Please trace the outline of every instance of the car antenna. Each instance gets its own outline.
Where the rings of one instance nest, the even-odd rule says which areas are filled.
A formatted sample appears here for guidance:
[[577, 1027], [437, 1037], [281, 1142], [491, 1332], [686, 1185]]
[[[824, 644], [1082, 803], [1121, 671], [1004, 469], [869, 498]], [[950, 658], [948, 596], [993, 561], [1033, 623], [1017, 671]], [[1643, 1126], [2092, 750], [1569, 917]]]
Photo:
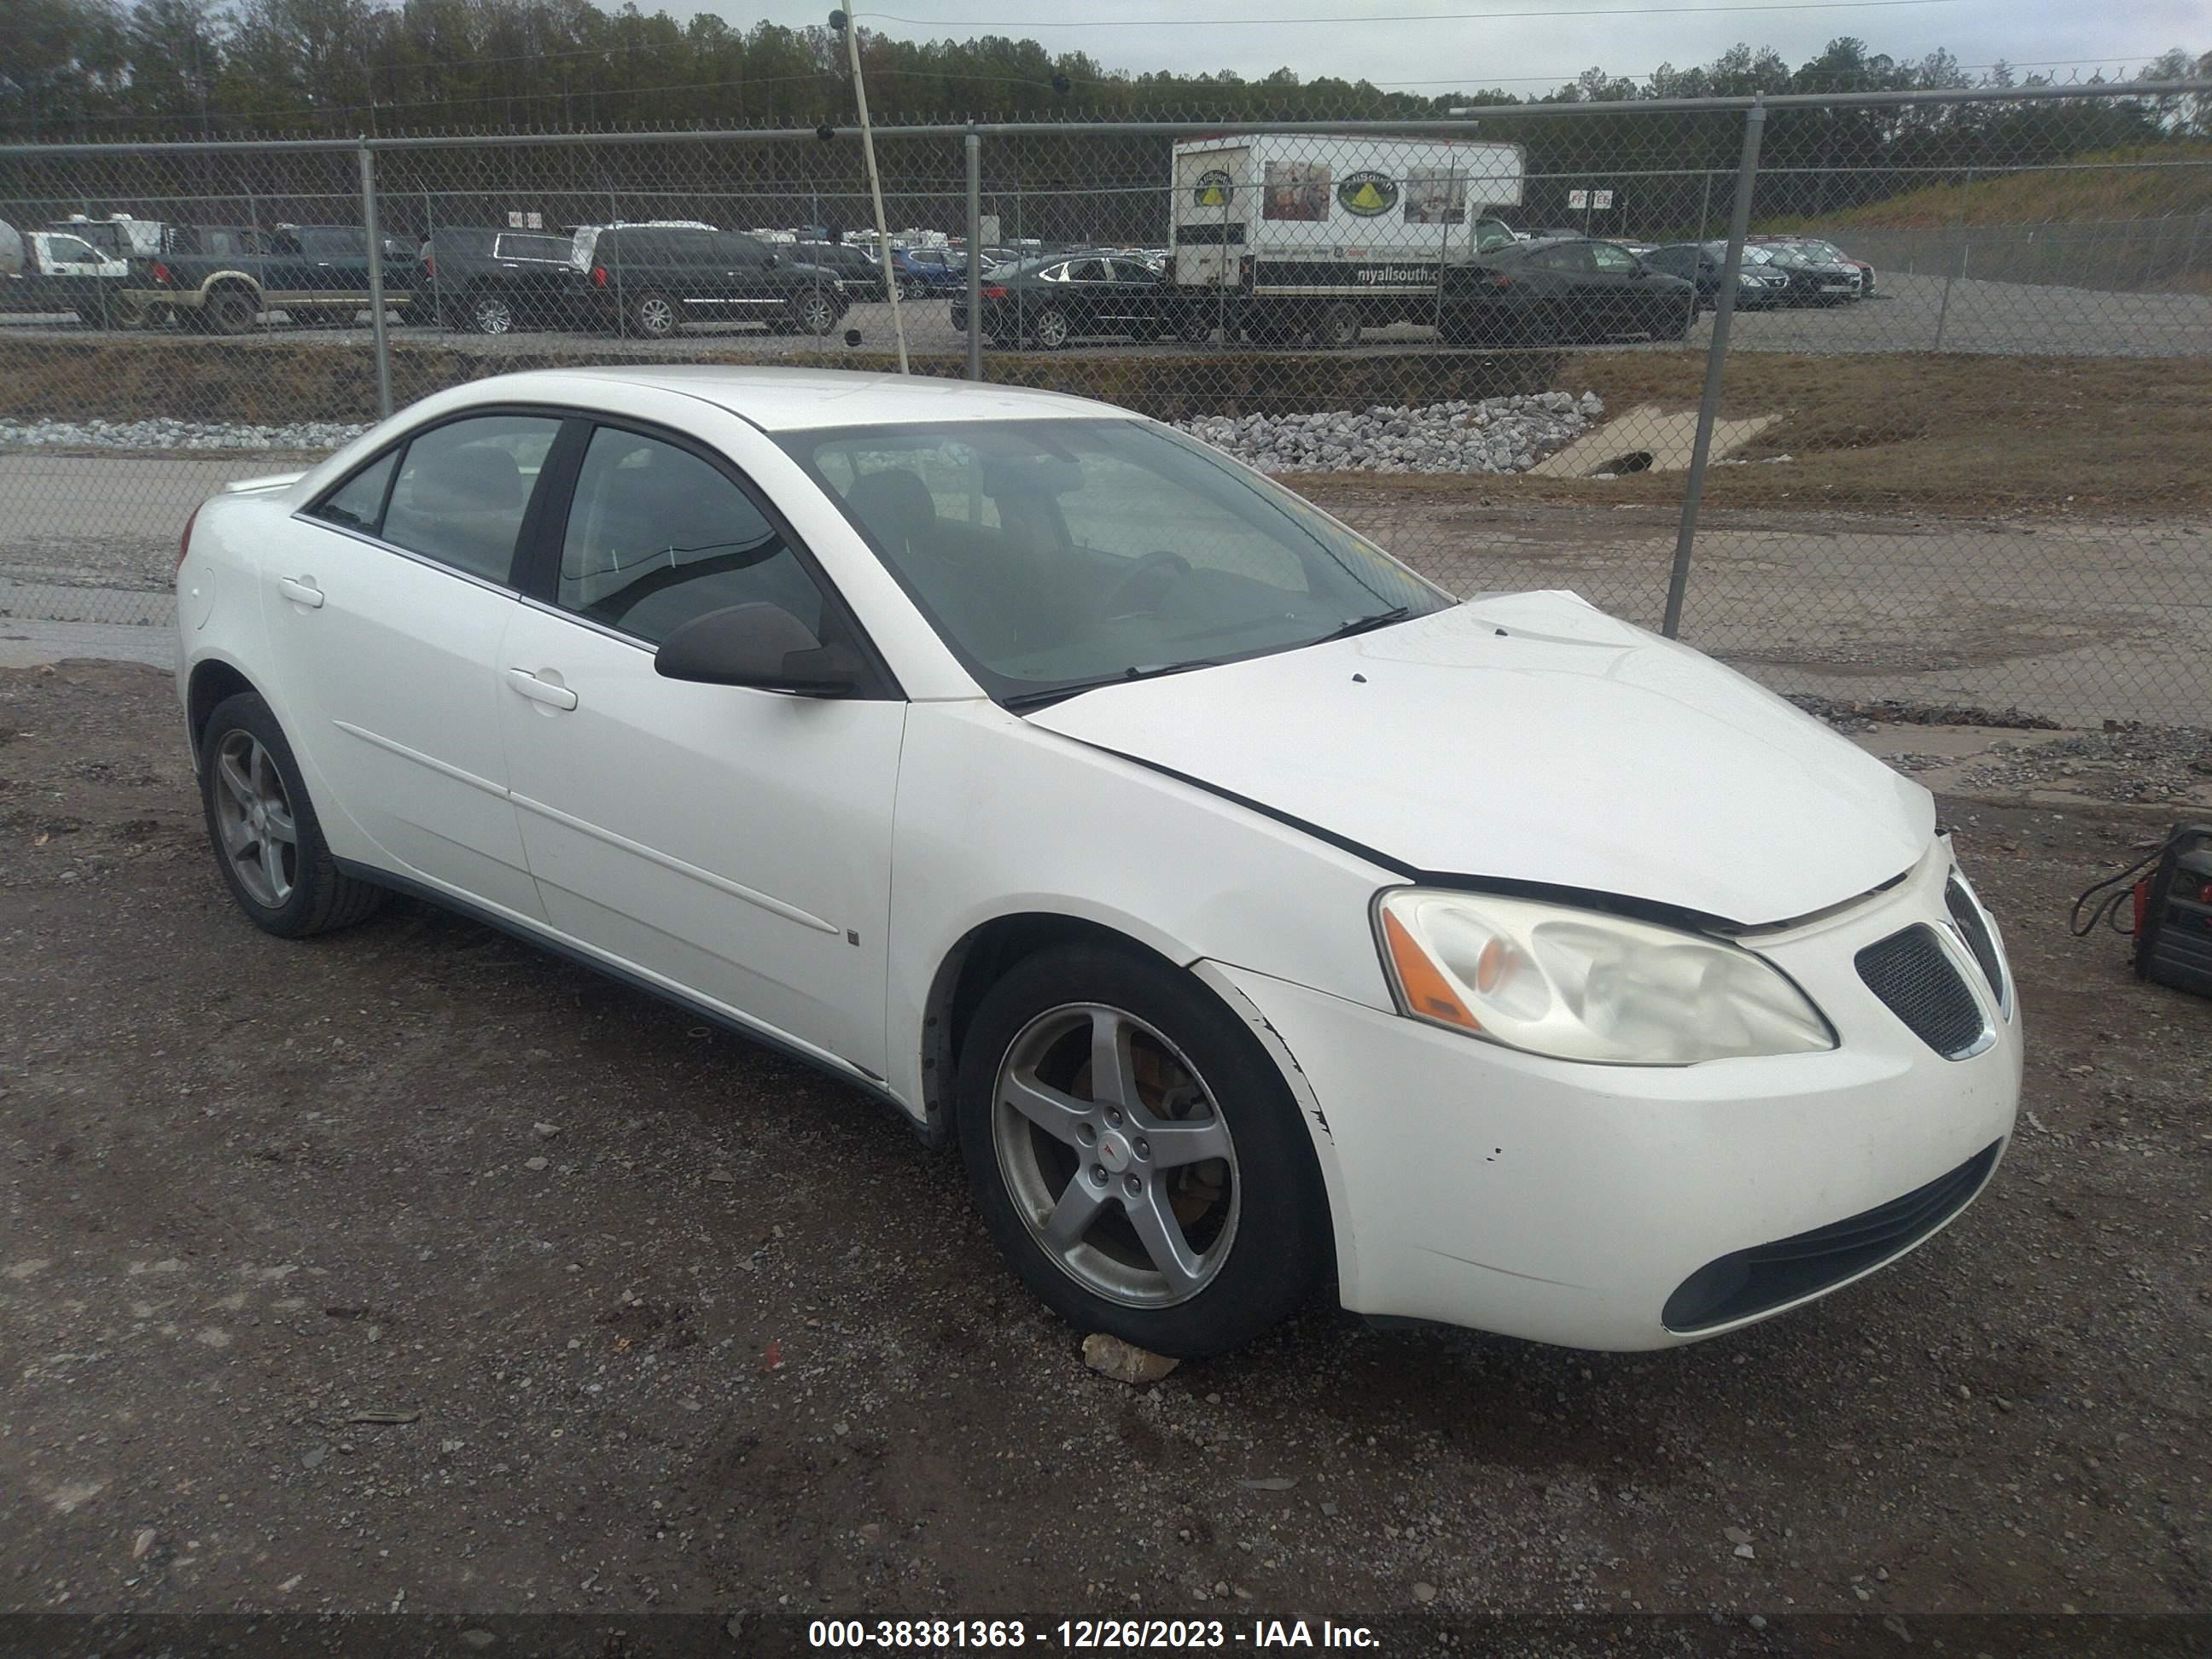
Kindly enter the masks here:
[[833, 10], [830, 15], [830, 27], [845, 34], [878, 240], [879, 256], [890, 308], [899, 374], [903, 377], [910, 373], [906, 340], [892, 257], [860, 63], [857, 27], [843, 10]]

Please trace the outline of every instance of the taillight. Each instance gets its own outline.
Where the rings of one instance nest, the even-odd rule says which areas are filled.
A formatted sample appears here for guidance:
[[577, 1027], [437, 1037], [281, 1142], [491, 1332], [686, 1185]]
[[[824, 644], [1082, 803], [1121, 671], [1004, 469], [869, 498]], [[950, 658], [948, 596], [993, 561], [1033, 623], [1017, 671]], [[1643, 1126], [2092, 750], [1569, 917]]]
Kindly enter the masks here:
[[990, 285], [981, 288], [981, 297], [988, 300], [1005, 300], [1008, 295], [1009, 289], [1001, 285]]
[[157, 260], [151, 265], [151, 277], [157, 284], [170, 285], [173, 280], [172, 272], [166, 264]]
[[188, 557], [192, 531], [200, 507], [197, 505], [189, 515], [182, 534], [179, 550], [175, 569], [173, 573], [173, 581], [180, 572]]
[[591, 280], [594, 288], [604, 289], [609, 286], [608, 272], [603, 265], [593, 265], [591, 273]]

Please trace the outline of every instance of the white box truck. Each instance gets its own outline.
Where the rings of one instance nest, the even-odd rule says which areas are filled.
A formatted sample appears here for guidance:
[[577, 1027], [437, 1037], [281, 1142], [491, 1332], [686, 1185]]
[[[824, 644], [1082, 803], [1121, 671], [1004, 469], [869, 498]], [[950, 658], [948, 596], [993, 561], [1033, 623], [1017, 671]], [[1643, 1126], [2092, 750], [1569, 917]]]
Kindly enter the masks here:
[[1433, 321], [1441, 271], [1513, 238], [1497, 212], [1522, 204], [1527, 171], [1522, 146], [1494, 141], [1263, 132], [1176, 142], [1173, 149], [1171, 270], [1188, 339], [1200, 340], [1218, 325], [1232, 337], [1271, 343], [1305, 337], [1332, 347], [1356, 343], [1362, 327]]

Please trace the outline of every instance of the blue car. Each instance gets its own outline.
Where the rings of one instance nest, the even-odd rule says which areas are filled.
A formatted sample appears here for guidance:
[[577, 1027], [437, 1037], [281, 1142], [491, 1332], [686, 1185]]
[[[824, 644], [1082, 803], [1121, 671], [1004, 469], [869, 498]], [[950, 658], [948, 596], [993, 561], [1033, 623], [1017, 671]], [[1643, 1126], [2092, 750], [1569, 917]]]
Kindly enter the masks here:
[[890, 250], [901, 298], [914, 298], [965, 289], [966, 266], [964, 256], [953, 250], [942, 246], [894, 247]]

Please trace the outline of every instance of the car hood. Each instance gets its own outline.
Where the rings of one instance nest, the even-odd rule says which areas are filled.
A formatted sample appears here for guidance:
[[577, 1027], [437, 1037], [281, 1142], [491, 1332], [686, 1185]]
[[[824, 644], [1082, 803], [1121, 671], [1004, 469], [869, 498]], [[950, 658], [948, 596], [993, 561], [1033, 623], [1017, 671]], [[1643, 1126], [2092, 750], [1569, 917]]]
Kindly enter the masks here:
[[1029, 714], [1031, 724], [1188, 778], [1419, 874], [1528, 882], [1652, 901], [1751, 927], [1794, 919], [1859, 896], [1899, 875], [1924, 854], [1935, 826], [1929, 793], [1757, 684], [1694, 651], [1606, 616], [1571, 592], [1548, 592], [1480, 599], [1367, 635], [1202, 670], [1096, 689]]

